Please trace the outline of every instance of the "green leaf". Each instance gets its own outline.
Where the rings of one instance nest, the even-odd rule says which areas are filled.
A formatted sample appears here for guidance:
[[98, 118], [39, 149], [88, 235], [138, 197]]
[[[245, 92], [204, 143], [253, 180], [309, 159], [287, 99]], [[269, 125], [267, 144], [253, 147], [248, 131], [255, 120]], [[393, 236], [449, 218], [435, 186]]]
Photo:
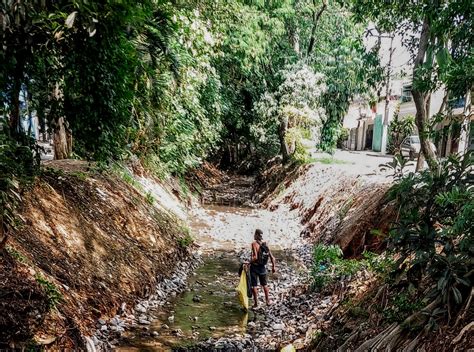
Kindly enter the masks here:
[[461, 293], [456, 287], [452, 287], [452, 289], [454, 296], [455, 301], [457, 304], [461, 304], [462, 302], [462, 297]]

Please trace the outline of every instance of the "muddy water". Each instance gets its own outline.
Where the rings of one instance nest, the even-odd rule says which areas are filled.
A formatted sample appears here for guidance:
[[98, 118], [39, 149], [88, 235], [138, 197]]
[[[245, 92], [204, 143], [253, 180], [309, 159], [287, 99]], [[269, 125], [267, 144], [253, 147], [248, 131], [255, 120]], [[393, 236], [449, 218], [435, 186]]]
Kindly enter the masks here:
[[[281, 248], [290, 248], [297, 243], [294, 237], [299, 237], [301, 226], [296, 213], [283, 209], [276, 212], [245, 207], [207, 205], [194, 210], [191, 225], [197, 245], [204, 254], [204, 262], [189, 278], [187, 291], [169, 300], [168, 304], [152, 312], [155, 318], [149, 326], [138, 327], [127, 332], [116, 351], [156, 351], [171, 350], [175, 347], [185, 347], [207, 339], [245, 333], [247, 329], [247, 321], [258, 321], [262, 317], [251, 312], [244, 312], [239, 305], [235, 290], [239, 280], [238, 269], [240, 264], [237, 252], [243, 248], [249, 248], [256, 228], [262, 229], [266, 240], [280, 264], [282, 259], [286, 263], [294, 262], [290, 254]], [[275, 289], [281, 274], [269, 274], [270, 289]]]
[[235, 288], [237, 284], [239, 263], [236, 255], [231, 253], [218, 252], [204, 257], [204, 262], [189, 279], [188, 290], [170, 300], [169, 304], [152, 313], [156, 318], [146, 331], [131, 331], [131, 337], [116, 351], [154, 351], [171, 350], [173, 346], [180, 347], [211, 337], [218, 337], [235, 332], [245, 332], [248, 314], [241, 310], [236, 299]]
[[[114, 350], [119, 351], [163, 351], [175, 348], [189, 346], [212, 337], [217, 337], [246, 333], [248, 321], [255, 321], [263, 318], [262, 314], [256, 314], [252, 311], [246, 312], [242, 310], [236, 296], [235, 288], [238, 283], [238, 269], [240, 264], [237, 254], [231, 251], [218, 251], [205, 256], [203, 263], [189, 279], [188, 290], [170, 300], [169, 304], [153, 312], [155, 319], [149, 327], [133, 330], [127, 333], [128, 337], [121, 342], [121, 346]], [[287, 264], [292, 258], [281, 251], [273, 252], [280, 264], [284, 260]], [[277, 280], [279, 274], [269, 274], [270, 286]]]

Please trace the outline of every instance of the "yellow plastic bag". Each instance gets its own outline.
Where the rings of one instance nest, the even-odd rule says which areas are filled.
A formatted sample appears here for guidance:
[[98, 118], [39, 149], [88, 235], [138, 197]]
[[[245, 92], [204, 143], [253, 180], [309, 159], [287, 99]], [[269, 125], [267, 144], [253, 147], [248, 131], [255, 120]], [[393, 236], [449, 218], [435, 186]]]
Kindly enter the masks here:
[[295, 347], [291, 344], [290, 344], [286, 346], [281, 349], [280, 352], [296, 352], [296, 351]]
[[249, 304], [249, 300], [247, 294], [247, 284], [246, 273], [243, 269], [240, 277], [240, 281], [237, 287], [236, 286], [237, 295], [241, 304], [245, 310], [248, 310]]

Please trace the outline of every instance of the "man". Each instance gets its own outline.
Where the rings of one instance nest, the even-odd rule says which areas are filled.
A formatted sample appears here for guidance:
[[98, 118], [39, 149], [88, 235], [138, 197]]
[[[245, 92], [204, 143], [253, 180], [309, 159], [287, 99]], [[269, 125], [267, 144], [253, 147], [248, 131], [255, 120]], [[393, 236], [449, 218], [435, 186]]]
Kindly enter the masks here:
[[269, 297], [269, 289], [267, 285], [267, 271], [266, 264], [270, 258], [272, 265], [272, 273], [275, 273], [275, 259], [265, 242], [263, 242], [263, 231], [257, 228], [254, 235], [254, 240], [251, 246], [252, 252], [250, 266], [252, 292], [254, 301], [253, 308], [258, 308], [258, 282], [263, 288], [267, 305], [271, 304]]

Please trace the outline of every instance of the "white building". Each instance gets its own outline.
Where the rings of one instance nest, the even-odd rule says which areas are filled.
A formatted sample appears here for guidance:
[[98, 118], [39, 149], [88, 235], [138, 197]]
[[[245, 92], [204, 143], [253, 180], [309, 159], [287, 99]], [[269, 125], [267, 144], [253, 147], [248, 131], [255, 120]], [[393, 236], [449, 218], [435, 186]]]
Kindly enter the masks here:
[[[385, 117], [386, 96], [389, 91], [389, 99], [387, 119], [389, 125], [394, 116], [394, 112], [399, 108], [399, 117], [403, 118], [410, 115], [415, 116], [416, 108], [411, 93], [411, 84], [412, 66], [410, 62], [410, 53], [401, 45], [402, 41], [400, 36], [394, 36], [393, 41], [388, 37], [382, 38], [380, 52], [381, 65], [386, 66], [389, 61], [391, 47], [393, 51], [391, 64], [392, 70], [389, 87], [383, 86], [379, 93], [379, 98], [375, 105], [371, 107], [368, 101], [360, 98], [354, 99], [343, 121], [343, 127], [349, 129], [349, 137], [345, 146], [351, 150], [369, 150], [380, 151], [384, 149], [382, 144], [387, 142], [382, 139], [383, 121]], [[459, 150], [459, 141], [463, 139], [459, 129], [449, 121], [445, 121], [438, 126], [441, 131], [440, 136], [436, 142], [439, 155], [444, 156]], [[431, 94], [429, 114], [430, 118], [439, 112], [445, 93], [445, 89], [439, 89]], [[452, 116], [459, 116], [459, 121], [463, 120], [463, 116], [470, 114], [470, 125], [473, 125], [473, 116], [469, 110], [464, 110], [464, 101], [455, 102], [452, 112]], [[469, 148], [474, 149], [474, 128], [470, 127], [470, 136], [466, 142]], [[377, 40], [373, 37], [366, 41], [367, 48], [372, 48]]]

